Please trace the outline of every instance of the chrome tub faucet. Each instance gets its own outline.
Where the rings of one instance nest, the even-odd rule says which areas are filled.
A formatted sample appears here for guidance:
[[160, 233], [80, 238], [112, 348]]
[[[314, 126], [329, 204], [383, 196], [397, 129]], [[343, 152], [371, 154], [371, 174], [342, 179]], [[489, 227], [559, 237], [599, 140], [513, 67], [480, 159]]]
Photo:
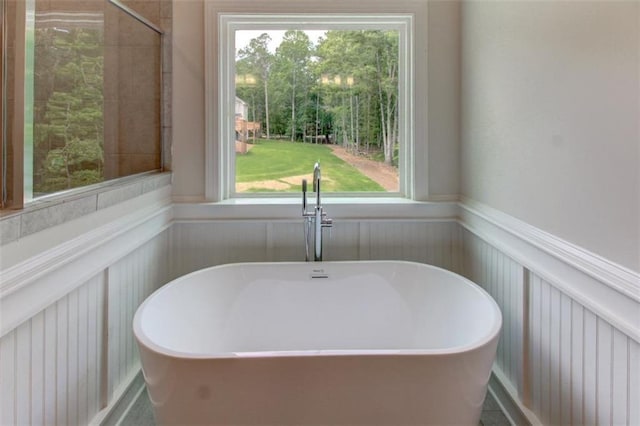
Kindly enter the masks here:
[[321, 204], [321, 170], [319, 162], [316, 162], [314, 166], [313, 179], [312, 187], [316, 195], [316, 202], [314, 210], [307, 212], [307, 183], [306, 179], [302, 179], [302, 215], [304, 219], [305, 261], [310, 261], [309, 250], [311, 231], [313, 227], [314, 243], [314, 261], [322, 261], [323, 249], [322, 239], [323, 235], [323, 228], [331, 228], [333, 221], [328, 217]]

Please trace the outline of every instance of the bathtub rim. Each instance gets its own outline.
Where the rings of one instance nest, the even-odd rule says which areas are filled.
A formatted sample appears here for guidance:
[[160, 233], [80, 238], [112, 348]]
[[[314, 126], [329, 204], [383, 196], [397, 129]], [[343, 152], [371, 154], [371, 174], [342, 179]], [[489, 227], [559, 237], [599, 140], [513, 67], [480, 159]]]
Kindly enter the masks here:
[[[172, 280], [152, 293], [140, 304], [135, 313], [132, 323], [133, 333], [138, 344], [153, 352], [169, 358], [188, 360], [274, 358], [328, 356], [400, 356], [451, 355], [467, 353], [481, 348], [499, 338], [502, 327], [502, 313], [497, 303], [489, 293], [476, 283], [461, 275], [443, 268], [434, 265], [412, 261], [394, 260], [348, 260], [338, 261], [306, 262], [302, 261], [286, 262], [239, 262], [210, 266], [183, 275]], [[202, 274], [214, 269], [222, 269], [249, 265], [253, 266], [276, 265], [298, 265], [307, 264], [311, 266], [316, 265], [347, 264], [405, 264], [437, 270], [464, 282], [489, 301], [492, 310], [497, 318], [490, 332], [484, 337], [475, 341], [471, 344], [455, 346], [439, 349], [354, 349], [342, 350], [338, 349], [322, 350], [288, 350], [266, 351], [222, 352], [204, 354], [178, 351], [159, 345], [153, 341], [142, 331], [141, 320], [145, 307], [156, 295], [197, 275]]]

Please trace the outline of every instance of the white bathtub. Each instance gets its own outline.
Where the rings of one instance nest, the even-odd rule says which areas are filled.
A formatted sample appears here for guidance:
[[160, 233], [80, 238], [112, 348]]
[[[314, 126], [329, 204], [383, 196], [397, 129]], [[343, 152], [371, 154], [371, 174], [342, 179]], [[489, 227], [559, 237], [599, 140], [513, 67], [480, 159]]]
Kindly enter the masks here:
[[275, 263], [234, 264], [209, 268], [181, 277], [158, 290], [141, 305], [134, 318], [134, 332], [138, 341], [147, 388], [158, 424], [257, 425], [418, 425], [435, 424], [478, 425], [502, 321], [498, 306], [484, 290], [464, 278], [436, 267], [409, 262], [377, 261], [371, 262]]

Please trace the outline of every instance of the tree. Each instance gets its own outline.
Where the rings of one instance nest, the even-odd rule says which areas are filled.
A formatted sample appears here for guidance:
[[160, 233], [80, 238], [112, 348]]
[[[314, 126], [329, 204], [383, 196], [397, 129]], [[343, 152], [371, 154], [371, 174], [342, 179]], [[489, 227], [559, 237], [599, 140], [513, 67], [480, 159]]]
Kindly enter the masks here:
[[378, 91], [380, 102], [380, 107], [384, 152], [384, 160], [386, 164], [392, 164], [394, 147], [397, 141], [398, 127], [398, 54], [398, 38], [396, 33], [385, 32], [376, 36], [378, 43], [376, 43], [376, 70], [378, 77]]
[[[358, 154], [365, 146], [368, 153], [370, 147], [377, 147], [383, 154], [385, 163], [393, 165], [395, 148], [398, 142], [398, 32], [375, 30], [328, 30], [317, 46], [313, 45], [304, 31], [292, 30], [285, 33], [283, 40], [274, 55], [268, 55], [266, 33], [255, 39], [242, 51], [236, 67], [243, 72], [257, 72], [261, 69], [268, 69], [268, 83], [264, 82], [265, 97], [271, 100], [269, 127], [273, 134], [286, 135], [292, 140], [305, 140], [308, 133], [317, 136], [324, 133], [326, 141], [331, 133], [336, 136], [333, 142], [341, 143]], [[258, 46], [262, 49], [263, 67], [257, 68]], [[238, 88], [238, 92], [251, 96], [251, 91], [246, 88]]]
[[269, 51], [268, 46], [271, 38], [267, 33], [263, 33], [258, 37], [251, 40], [249, 46], [239, 51], [238, 60], [245, 62], [246, 66], [245, 68], [258, 76], [262, 84], [264, 96], [264, 104], [265, 122], [266, 136], [270, 139], [270, 130], [269, 91], [269, 78], [274, 56]]
[[39, 29], [37, 33], [36, 72], [36, 98], [40, 100], [36, 105], [35, 112], [34, 188], [34, 192], [51, 192], [99, 182], [103, 180], [103, 69], [102, 42], [100, 32], [87, 29], [73, 29], [66, 33], [60, 34], [51, 29]]
[[313, 50], [313, 46], [307, 34], [302, 31], [296, 30], [290, 30], [285, 33], [282, 43], [276, 50], [275, 62], [277, 71], [274, 76], [278, 78], [281, 84], [283, 89], [288, 96], [288, 103], [290, 110], [290, 119], [289, 123], [290, 137], [292, 141], [296, 140], [298, 133], [298, 129], [306, 126], [301, 126], [299, 122], [300, 118], [298, 105], [301, 103], [306, 103], [309, 90], [310, 82], [309, 64], [311, 56]]
[[329, 107], [337, 118], [338, 133], [346, 146], [350, 146], [355, 151], [360, 150], [361, 136], [365, 137], [367, 146], [381, 142], [385, 162], [392, 165], [394, 148], [397, 143], [397, 101], [398, 37], [397, 32], [389, 31], [369, 30], [371, 31], [329, 31], [318, 47], [318, 72], [326, 76]]

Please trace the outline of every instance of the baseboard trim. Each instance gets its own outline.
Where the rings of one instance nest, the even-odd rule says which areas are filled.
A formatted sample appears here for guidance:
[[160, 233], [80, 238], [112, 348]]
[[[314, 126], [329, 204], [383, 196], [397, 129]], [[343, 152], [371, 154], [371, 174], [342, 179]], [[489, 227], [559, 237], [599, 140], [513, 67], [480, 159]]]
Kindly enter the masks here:
[[[137, 383], [138, 377], [136, 377], [136, 383], [132, 384], [131, 389], [133, 390], [137, 389], [134, 396], [130, 401], [126, 408], [121, 414], [116, 416], [115, 413], [112, 417], [118, 420], [114, 424], [117, 426], [121, 426], [123, 421], [127, 418], [129, 414], [132, 409], [140, 400], [145, 390], [145, 383], [142, 378], [142, 383]], [[138, 376], [142, 377], [142, 373]]]
[[506, 379], [498, 368], [494, 366], [489, 383], [488, 390], [500, 407], [503, 413], [512, 425], [523, 426], [541, 425], [542, 424], [532, 411], [523, 406], [517, 395], [516, 391], [509, 385], [509, 381]]
[[136, 402], [144, 390], [145, 384], [141, 368], [136, 368], [129, 376], [116, 392], [114, 392], [116, 396], [111, 401], [107, 407], [100, 411], [90, 423], [91, 425], [108, 426], [118, 426], [129, 412], [131, 408]]

